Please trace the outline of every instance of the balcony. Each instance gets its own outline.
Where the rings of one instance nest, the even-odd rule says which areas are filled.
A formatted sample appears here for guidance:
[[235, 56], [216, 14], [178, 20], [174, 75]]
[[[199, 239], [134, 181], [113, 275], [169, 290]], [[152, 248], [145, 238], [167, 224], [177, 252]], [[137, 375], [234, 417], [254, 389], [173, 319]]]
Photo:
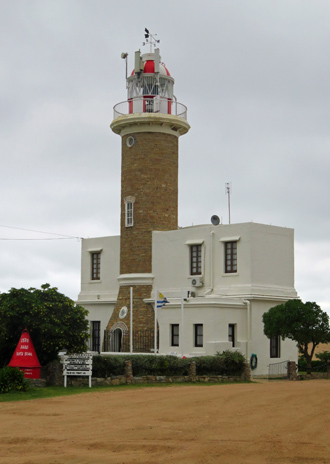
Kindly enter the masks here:
[[157, 95], [150, 97], [151, 96], [145, 97], [135, 97], [131, 99], [119, 103], [114, 106], [114, 120], [120, 116], [132, 114], [142, 113], [146, 113], [150, 114], [153, 113], [173, 115], [183, 119], [187, 121], [187, 107], [184, 105], [174, 100]]

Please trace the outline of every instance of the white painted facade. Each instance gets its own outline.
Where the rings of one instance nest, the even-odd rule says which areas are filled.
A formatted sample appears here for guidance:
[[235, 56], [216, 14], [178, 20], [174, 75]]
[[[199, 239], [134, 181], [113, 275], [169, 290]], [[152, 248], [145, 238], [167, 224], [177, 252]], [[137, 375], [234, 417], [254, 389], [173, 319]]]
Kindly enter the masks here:
[[[297, 361], [297, 351], [295, 343], [289, 340], [280, 341], [280, 357], [270, 358], [270, 342], [263, 334], [262, 314], [275, 305], [297, 296], [294, 286], [294, 231], [290, 229], [253, 223], [195, 226], [166, 232], [154, 231], [152, 237], [152, 274], [143, 277], [164, 294], [169, 302], [158, 311], [159, 337], [159, 354], [175, 353], [186, 356], [203, 355], [212, 355], [225, 349], [240, 350], [249, 360], [252, 353], [258, 356], [258, 366], [251, 374], [256, 375], [264, 375], [268, 373], [268, 367], [270, 363], [288, 360]], [[81, 291], [77, 303], [85, 307], [89, 312], [89, 321], [100, 321], [102, 344], [102, 334], [108, 323], [115, 305], [120, 282], [139, 282], [142, 276], [134, 274], [119, 277], [120, 236], [86, 239], [82, 241]], [[237, 242], [237, 273], [225, 273], [225, 242]], [[194, 245], [201, 245], [202, 253], [201, 275], [190, 275], [190, 248]], [[91, 256], [93, 252], [101, 252], [100, 280], [91, 280]], [[171, 326], [179, 323], [179, 346], [172, 346]], [[196, 347], [195, 324], [203, 324], [202, 346]], [[228, 325], [234, 326], [235, 344], [228, 339]], [[203, 284], [199, 287], [192, 287], [192, 278], [200, 279]], [[152, 298], [145, 302], [155, 305]]]

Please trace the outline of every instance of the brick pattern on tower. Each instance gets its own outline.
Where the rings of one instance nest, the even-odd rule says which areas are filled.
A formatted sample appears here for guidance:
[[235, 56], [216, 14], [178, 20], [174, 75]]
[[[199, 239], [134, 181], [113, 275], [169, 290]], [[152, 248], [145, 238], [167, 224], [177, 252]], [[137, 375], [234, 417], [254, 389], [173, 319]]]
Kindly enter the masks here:
[[[178, 136], [159, 132], [139, 132], [122, 137], [122, 167], [121, 190], [121, 227], [120, 274], [143, 273], [152, 273], [152, 230], [172, 230], [178, 228]], [[146, 304], [142, 301], [151, 297], [152, 286], [144, 285], [133, 287], [133, 309], [134, 313], [133, 328], [134, 332], [144, 329], [151, 331], [154, 327], [154, 310], [151, 304]], [[113, 313], [108, 324], [108, 331], [119, 319], [120, 309], [124, 306], [130, 307], [130, 286], [121, 286]], [[126, 197], [134, 197], [134, 226], [130, 227], [125, 227], [125, 201]], [[127, 146], [126, 140], [133, 135], [135, 142], [131, 147]], [[129, 311], [124, 320], [130, 331]]]
[[[143, 285], [133, 286], [133, 334], [135, 334], [139, 331], [144, 330], [154, 330], [154, 310], [152, 304], [146, 304], [143, 300], [150, 297], [153, 286]], [[130, 333], [130, 286], [121, 286], [119, 291], [115, 308], [109, 321], [107, 329], [110, 330], [111, 328], [116, 322], [121, 321], [125, 323]], [[119, 316], [120, 309], [125, 306], [128, 308], [128, 313], [124, 319], [120, 319]], [[126, 341], [127, 345], [123, 351], [129, 351], [128, 338]], [[134, 351], [141, 351], [135, 342]], [[154, 347], [152, 342], [150, 348]]]
[[[159, 132], [141, 132], [134, 134], [129, 134], [136, 140], [132, 147], [128, 147], [126, 143], [127, 136], [122, 137], [122, 167], [121, 190], [121, 235], [120, 274], [137, 273], [152, 273], [152, 260], [151, 252], [152, 248], [152, 230], [172, 230], [178, 228], [178, 140], [176, 136]], [[134, 227], [125, 227], [125, 198], [130, 196], [135, 197], [134, 208]]]

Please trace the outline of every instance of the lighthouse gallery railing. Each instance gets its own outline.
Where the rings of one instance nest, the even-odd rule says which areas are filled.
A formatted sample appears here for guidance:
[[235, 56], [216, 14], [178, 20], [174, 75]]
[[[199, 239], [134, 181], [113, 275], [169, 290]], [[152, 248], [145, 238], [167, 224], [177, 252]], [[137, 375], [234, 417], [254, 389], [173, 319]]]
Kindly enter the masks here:
[[171, 114], [181, 118], [187, 121], [187, 107], [184, 105], [174, 100], [156, 95], [157, 96], [147, 97], [142, 96], [140, 97], [135, 97], [126, 101], [121, 102], [115, 105], [113, 109], [114, 111], [114, 119], [120, 116], [124, 115], [140, 113], [152, 113]]

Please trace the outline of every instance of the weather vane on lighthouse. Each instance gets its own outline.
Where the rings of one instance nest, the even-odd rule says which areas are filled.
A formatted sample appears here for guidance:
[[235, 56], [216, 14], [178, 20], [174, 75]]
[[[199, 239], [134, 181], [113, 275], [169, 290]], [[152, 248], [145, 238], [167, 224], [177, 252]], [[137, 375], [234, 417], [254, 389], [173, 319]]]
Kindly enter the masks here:
[[157, 34], [151, 34], [147, 28], [145, 28], [145, 42], [143, 42], [143, 46], [150, 44], [150, 53], [152, 53], [152, 47], [156, 47], [156, 45], [160, 43], [160, 39], [156, 39]]

